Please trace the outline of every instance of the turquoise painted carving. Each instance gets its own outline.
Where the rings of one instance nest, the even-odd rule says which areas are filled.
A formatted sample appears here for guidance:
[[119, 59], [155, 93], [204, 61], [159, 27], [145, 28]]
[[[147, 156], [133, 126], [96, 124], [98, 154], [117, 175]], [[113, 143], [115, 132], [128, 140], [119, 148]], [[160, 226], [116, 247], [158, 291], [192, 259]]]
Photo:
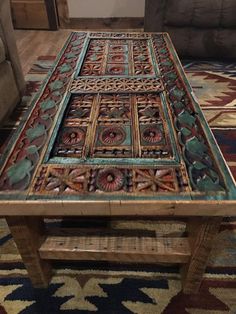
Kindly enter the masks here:
[[34, 128], [31, 128], [26, 131], [26, 135], [30, 142], [31, 142], [37, 138], [43, 135], [45, 135], [45, 126], [41, 124], [36, 125]]
[[25, 178], [26, 176], [30, 176], [30, 172], [32, 168], [32, 162], [26, 158], [21, 160], [12, 166], [8, 169], [7, 173], [9, 180], [10, 184], [13, 185], [19, 182]]

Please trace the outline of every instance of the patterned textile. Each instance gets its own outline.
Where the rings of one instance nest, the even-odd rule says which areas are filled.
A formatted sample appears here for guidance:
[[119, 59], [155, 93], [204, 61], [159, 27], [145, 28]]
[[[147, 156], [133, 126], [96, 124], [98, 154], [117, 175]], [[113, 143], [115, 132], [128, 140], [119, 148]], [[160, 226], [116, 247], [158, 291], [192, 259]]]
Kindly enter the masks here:
[[193, 88], [209, 124], [225, 158], [235, 178], [236, 172], [236, 150], [235, 146], [236, 132], [236, 63], [232, 63], [200, 61], [185, 61], [184, 63], [186, 72], [187, 72], [189, 81]]
[[[236, 313], [236, 219], [226, 218], [223, 223], [212, 252], [202, 286], [198, 295], [186, 296], [182, 294], [178, 267], [169, 265], [165, 266], [138, 264], [126, 265], [84, 262], [76, 263], [54, 263], [54, 275], [48, 290], [33, 289], [4, 219], [0, 220], [0, 314], [43, 314], [69, 313], [127, 314], [131, 313], [144, 314], [217, 314]], [[236, 178], [236, 151], [234, 143], [236, 135], [236, 63], [184, 61], [185, 69], [213, 132], [233, 174]], [[18, 126], [19, 120], [24, 119], [24, 115], [32, 97], [35, 93], [52, 65], [54, 57], [45, 56], [39, 58], [32, 68], [27, 78], [28, 82], [26, 94], [21, 104], [14, 112], [11, 118], [1, 130], [0, 144], [2, 152], [14, 129]], [[168, 220], [164, 221], [133, 221], [124, 220], [110, 222], [111, 228], [122, 230], [136, 230], [140, 234], [157, 235], [181, 235], [185, 229], [184, 221], [173, 222]], [[48, 221], [48, 227], [60, 225], [64, 227], [87, 227], [86, 221], [79, 222], [68, 220], [61, 220]], [[106, 226], [107, 222], [93, 221], [93, 226]]]

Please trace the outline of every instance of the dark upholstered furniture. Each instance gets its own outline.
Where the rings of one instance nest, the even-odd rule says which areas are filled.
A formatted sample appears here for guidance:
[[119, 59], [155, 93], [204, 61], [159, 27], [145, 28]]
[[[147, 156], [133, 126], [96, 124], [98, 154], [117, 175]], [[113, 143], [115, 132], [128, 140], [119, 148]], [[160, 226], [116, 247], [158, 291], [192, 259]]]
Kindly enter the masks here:
[[182, 57], [198, 57], [203, 58], [207, 57], [236, 58], [236, 0], [146, 0], [145, 17], [145, 31], [152, 31], [169, 32], [178, 54]]

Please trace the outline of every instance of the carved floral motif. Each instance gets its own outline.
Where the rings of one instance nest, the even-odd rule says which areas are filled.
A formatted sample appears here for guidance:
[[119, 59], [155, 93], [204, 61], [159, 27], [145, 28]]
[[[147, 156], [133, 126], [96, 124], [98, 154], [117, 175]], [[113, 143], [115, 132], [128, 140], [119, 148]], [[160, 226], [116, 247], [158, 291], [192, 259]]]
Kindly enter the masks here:
[[177, 193], [186, 191], [186, 180], [179, 169], [169, 167], [153, 168], [123, 167], [91, 167], [87, 166], [81, 167], [71, 166], [66, 168], [61, 165], [51, 165], [49, 166], [44, 166], [40, 169], [33, 185], [31, 193], [36, 194], [59, 195], [83, 195], [91, 193], [106, 193], [110, 194], [113, 193], [138, 194], [152, 194], [156, 192], [165, 193]]

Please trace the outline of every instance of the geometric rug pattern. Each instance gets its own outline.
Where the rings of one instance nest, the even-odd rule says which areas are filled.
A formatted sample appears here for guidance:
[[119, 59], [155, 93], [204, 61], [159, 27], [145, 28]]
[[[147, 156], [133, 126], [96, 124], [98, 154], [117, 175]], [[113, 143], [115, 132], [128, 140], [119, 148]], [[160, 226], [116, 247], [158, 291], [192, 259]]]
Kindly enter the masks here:
[[[0, 314], [44, 314], [71, 313], [86, 314], [90, 313], [101, 314], [203, 314], [236, 314], [236, 219], [226, 216], [214, 244], [199, 294], [187, 296], [182, 293], [178, 266], [169, 265], [153, 265], [137, 264], [127, 265], [121, 264], [82, 262], [66, 263], [54, 263], [54, 274], [48, 289], [33, 289], [4, 219], [0, 219]], [[236, 176], [236, 63], [232, 63], [185, 60], [184, 64], [185, 70], [200, 104], [234, 177]], [[10, 119], [0, 131], [0, 155], [4, 150], [5, 146], [13, 131], [18, 125], [20, 119], [24, 119], [24, 114], [33, 96], [51, 68], [55, 57], [51, 56], [44, 56], [38, 58], [27, 76], [27, 88], [25, 96], [22, 102], [16, 109]], [[109, 223], [112, 228], [117, 230], [132, 229], [142, 234], [154, 235], [181, 235], [185, 229], [184, 221], [173, 222], [169, 220], [163, 221], [143, 221], [115, 220]], [[48, 228], [59, 225], [64, 227], [77, 226], [78, 222], [69, 220], [47, 220]], [[108, 223], [94, 221], [94, 225]], [[80, 222], [86, 229], [86, 221]]]
[[236, 147], [235, 143], [236, 137], [236, 63], [230, 62], [188, 61], [184, 61], [185, 69], [190, 82], [203, 110], [205, 116], [221, 149], [221, 150], [235, 178], [236, 175]]

